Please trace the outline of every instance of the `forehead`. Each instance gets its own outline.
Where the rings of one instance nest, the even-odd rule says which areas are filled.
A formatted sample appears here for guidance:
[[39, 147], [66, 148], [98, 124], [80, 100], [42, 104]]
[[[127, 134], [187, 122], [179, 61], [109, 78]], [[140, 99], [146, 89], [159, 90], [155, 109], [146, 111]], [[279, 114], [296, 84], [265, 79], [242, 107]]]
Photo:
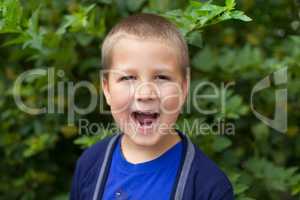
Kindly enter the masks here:
[[130, 68], [136, 69], [137, 68], [162, 70], [163, 69], [168, 70], [175, 71], [179, 68], [178, 59], [178, 50], [174, 46], [167, 42], [156, 39], [144, 39], [136, 37], [123, 37], [118, 40], [115, 44], [112, 50], [111, 55], [111, 67], [115, 69], [122, 69], [124, 70]]

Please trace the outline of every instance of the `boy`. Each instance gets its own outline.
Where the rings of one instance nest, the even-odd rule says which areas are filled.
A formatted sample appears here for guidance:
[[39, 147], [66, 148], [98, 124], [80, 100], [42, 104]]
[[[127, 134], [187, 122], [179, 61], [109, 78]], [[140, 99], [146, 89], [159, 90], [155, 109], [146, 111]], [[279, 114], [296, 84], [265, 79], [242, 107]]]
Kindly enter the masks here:
[[152, 199], [158, 199], [165, 200], [169, 199], [184, 200], [194, 199], [199, 200], [233, 200], [232, 186], [224, 173], [194, 145], [190, 141], [185, 135], [178, 130], [173, 128], [188, 93], [188, 86], [187, 69], [189, 65], [188, 51], [186, 43], [174, 25], [162, 17], [152, 14], [137, 14], [124, 19], [112, 29], [103, 42], [102, 51], [102, 65], [107, 72], [102, 76], [102, 87], [106, 100], [110, 107], [113, 117], [122, 132], [103, 140], [86, 150], [77, 162], [75, 173], [73, 179], [71, 195], [71, 200], [122, 199], [135, 199], [139, 200]]

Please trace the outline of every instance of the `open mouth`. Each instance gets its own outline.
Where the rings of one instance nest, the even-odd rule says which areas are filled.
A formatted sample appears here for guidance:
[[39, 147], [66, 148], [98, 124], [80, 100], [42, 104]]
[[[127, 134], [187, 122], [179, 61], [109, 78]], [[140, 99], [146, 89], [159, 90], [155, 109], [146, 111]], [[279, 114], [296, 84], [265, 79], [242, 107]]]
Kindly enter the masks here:
[[147, 128], [147, 127], [151, 127], [158, 118], [159, 117], [159, 113], [157, 112], [147, 112], [139, 111], [135, 111], [131, 113], [132, 117], [136, 123], [142, 127]]

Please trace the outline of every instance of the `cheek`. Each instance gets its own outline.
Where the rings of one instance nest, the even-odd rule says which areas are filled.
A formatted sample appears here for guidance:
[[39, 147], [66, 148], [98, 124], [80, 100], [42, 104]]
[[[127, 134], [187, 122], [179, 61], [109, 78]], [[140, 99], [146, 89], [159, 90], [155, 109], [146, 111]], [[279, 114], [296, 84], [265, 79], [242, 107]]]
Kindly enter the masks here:
[[161, 104], [162, 111], [167, 114], [176, 114], [180, 111], [182, 103], [182, 95], [181, 88], [179, 84], [171, 83], [173, 84], [166, 84], [160, 88]]
[[120, 114], [121, 113], [127, 111], [130, 105], [133, 95], [132, 96], [132, 91], [129, 86], [130, 85], [122, 84], [116, 84], [112, 87], [111, 88], [111, 97], [112, 95], [111, 102], [111, 111], [114, 113]]

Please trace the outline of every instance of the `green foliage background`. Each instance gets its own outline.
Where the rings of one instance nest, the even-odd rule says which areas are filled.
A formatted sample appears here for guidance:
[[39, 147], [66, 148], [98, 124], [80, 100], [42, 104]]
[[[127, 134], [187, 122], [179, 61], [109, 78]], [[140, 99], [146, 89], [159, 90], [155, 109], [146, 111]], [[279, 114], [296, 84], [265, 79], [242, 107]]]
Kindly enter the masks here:
[[[226, 98], [226, 110], [213, 115], [203, 115], [192, 108], [190, 113], [183, 113], [178, 122], [180, 126], [185, 118], [191, 123], [199, 119], [211, 124], [221, 119], [235, 124], [235, 135], [217, 136], [213, 134], [198, 135], [190, 132], [192, 140], [225, 170], [233, 183], [236, 199], [299, 199], [300, 187], [300, 136], [299, 132], [300, 104], [300, 2], [295, 0], [231, 0], [202, 3], [195, 1], [173, 0], [57, 0], [0, 0], [0, 154], [1, 158], [0, 171], [0, 198], [4, 200], [9, 199], [51, 199], [60, 200], [67, 199], [75, 162], [84, 148], [109, 135], [111, 131], [99, 130], [99, 134], [78, 135], [78, 120], [84, 118], [92, 122], [108, 124], [112, 121], [111, 117], [102, 114], [97, 110], [85, 116], [77, 115], [73, 126], [67, 126], [67, 113], [29, 115], [17, 108], [13, 98], [13, 83], [22, 72], [30, 69], [55, 67], [56, 70], [62, 69], [65, 73], [64, 78], [57, 77], [55, 84], [59, 81], [71, 81], [76, 83], [84, 79], [92, 82], [99, 91], [100, 45], [105, 35], [120, 18], [139, 12], [153, 12], [167, 17], [177, 24], [189, 43], [192, 73], [191, 94], [195, 84], [205, 80], [218, 84], [222, 82], [228, 83], [234, 81], [235, 85], [229, 88]], [[250, 93], [252, 88], [259, 80], [283, 67], [288, 67], [288, 106], [288, 131], [284, 134], [277, 132], [265, 125], [254, 116], [250, 108]], [[21, 91], [22, 98], [28, 105], [39, 107], [47, 105], [47, 77], [34, 80], [27, 80]], [[274, 85], [258, 97], [255, 104], [260, 112], [271, 117], [274, 109]], [[76, 94], [76, 104], [85, 106], [89, 101], [87, 92], [80, 89]], [[216, 107], [220, 109], [220, 101], [198, 101], [202, 108]], [[56, 96], [55, 106], [58, 100], [67, 96]], [[63, 108], [66, 112], [70, 105], [66, 103]], [[204, 87], [201, 93], [210, 93]]]

